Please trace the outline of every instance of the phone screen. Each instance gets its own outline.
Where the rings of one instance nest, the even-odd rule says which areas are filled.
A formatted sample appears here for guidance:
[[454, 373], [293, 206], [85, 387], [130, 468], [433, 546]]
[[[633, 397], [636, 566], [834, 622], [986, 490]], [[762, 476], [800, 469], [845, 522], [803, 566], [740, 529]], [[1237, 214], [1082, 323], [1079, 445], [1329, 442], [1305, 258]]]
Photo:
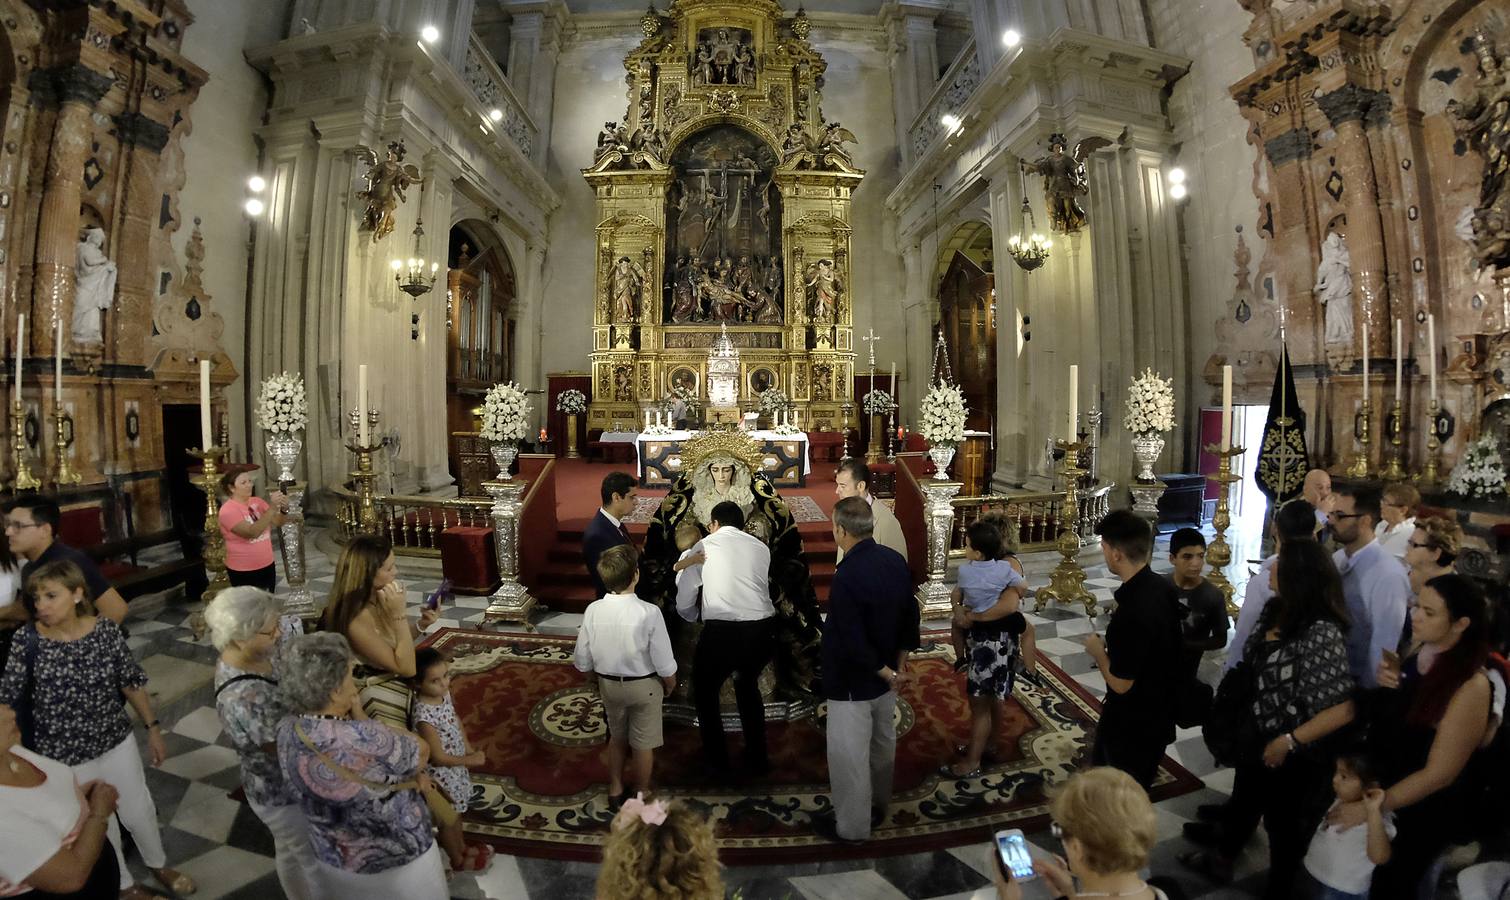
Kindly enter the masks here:
[[1011, 829], [998, 832], [995, 836], [999, 857], [1002, 864], [1011, 874], [1014, 880], [1025, 880], [1033, 878], [1035, 874], [1030, 853], [1022, 831], [1018, 829]]

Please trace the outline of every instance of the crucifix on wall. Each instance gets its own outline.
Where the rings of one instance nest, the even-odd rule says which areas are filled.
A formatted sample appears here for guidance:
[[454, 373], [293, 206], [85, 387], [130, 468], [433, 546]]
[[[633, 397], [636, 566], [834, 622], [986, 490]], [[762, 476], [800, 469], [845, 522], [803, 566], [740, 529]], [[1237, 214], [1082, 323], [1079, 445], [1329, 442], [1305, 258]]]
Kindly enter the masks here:
[[867, 334], [860, 339], [868, 344], [869, 367], [874, 370], [876, 364], [875, 357], [875, 341], [879, 340], [879, 336], [874, 333], [873, 328], [867, 328]]
[[[699, 258], [706, 258], [711, 250], [714, 256], [721, 258], [727, 255], [730, 247], [742, 247], [746, 242], [728, 232], [732, 229], [738, 230], [740, 223], [745, 193], [754, 186], [761, 171], [751, 160], [749, 166], [731, 165], [727, 162], [704, 168], [686, 169], [686, 175], [698, 176], [698, 188], [692, 200], [703, 220], [704, 234], [695, 254]], [[730, 190], [730, 175], [734, 178], [733, 191]]]

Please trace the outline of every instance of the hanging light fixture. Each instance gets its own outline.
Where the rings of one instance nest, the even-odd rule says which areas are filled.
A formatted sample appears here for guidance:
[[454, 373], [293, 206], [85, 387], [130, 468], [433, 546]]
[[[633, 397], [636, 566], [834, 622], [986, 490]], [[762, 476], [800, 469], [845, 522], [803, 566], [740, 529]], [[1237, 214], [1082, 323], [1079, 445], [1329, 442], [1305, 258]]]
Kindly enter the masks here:
[[1030, 203], [1027, 197], [1025, 176], [1021, 176], [1023, 200], [1021, 207], [1021, 229], [1008, 240], [1008, 251], [1016, 263], [1025, 271], [1030, 272], [1042, 266], [1050, 254], [1051, 240], [1037, 232]]
[[427, 273], [425, 267], [425, 261], [421, 255], [423, 251], [422, 240], [424, 233], [422, 226], [422, 217], [417, 222], [414, 230], [415, 242], [415, 255], [407, 260], [393, 259], [391, 263], [395, 280], [401, 290], [416, 299], [430, 291], [438, 278], [439, 262], [432, 262]]

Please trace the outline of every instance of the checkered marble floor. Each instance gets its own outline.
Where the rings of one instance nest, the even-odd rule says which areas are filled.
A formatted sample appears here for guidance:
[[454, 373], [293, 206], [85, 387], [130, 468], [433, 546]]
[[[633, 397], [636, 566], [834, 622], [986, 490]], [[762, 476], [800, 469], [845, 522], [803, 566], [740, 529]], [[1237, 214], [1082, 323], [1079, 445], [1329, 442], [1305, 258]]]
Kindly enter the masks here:
[[[188, 626], [189, 609], [145, 598], [133, 606], [130, 643], [153, 681], [149, 688], [165, 699], [159, 706], [170, 756], [159, 769], [148, 768], [148, 781], [157, 803], [170, 863], [199, 881], [198, 899], [281, 897], [274, 872], [270, 837], [249, 807], [227, 796], [240, 784], [237, 762], [215, 714], [210, 680], [216, 655], [206, 639], [196, 642]], [[881, 859], [728, 869], [725, 876], [730, 891], [742, 889], [745, 900], [770, 898], [868, 900], [992, 898], [987, 850], [983, 845]], [[1196, 731], [1182, 731], [1168, 754], [1206, 782], [1205, 789], [1158, 804], [1159, 842], [1150, 867], [1155, 874], [1177, 877], [1192, 898], [1255, 897], [1267, 853], [1260, 833], [1240, 862], [1236, 884], [1219, 890], [1182, 871], [1173, 857], [1189, 847], [1180, 836], [1182, 823], [1194, 819], [1197, 804], [1220, 802], [1231, 789], [1231, 771], [1216, 768]], [[594, 864], [499, 856], [488, 874], [454, 877], [450, 887], [454, 897], [571, 900], [591, 897], [598, 868]], [[1051, 607], [1029, 616], [1037, 628], [1039, 650], [1099, 698], [1106, 687], [1080, 643], [1093, 626], [1080, 608]], [[414, 609], [439, 577], [437, 564], [403, 559], [399, 565]], [[317, 598], [327, 594], [333, 575], [333, 561], [315, 548], [333, 548], [327, 536], [310, 534], [310, 585]], [[459, 596], [435, 627], [480, 627], [487, 599]], [[1103, 607], [1094, 627], [1104, 631], [1106, 606], [1119, 582], [1086, 555], [1087, 583]], [[541, 633], [576, 634], [581, 615], [544, 612], [534, 622]], [[1058, 558], [1054, 553], [1025, 557], [1030, 584], [1043, 585]], [[1028, 837], [1046, 850], [1058, 850], [1045, 831]], [[1156, 570], [1167, 571], [1167, 553], [1155, 552]], [[147, 874], [132, 853], [132, 867], [140, 879]]]

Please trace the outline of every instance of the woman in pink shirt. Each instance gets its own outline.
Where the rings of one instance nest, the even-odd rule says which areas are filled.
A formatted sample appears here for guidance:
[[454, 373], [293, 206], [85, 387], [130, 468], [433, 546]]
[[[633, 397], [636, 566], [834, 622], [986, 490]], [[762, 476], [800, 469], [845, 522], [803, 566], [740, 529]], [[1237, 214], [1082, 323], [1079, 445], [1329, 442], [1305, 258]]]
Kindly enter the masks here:
[[275, 490], [270, 497], [272, 504], [253, 495], [253, 477], [251, 471], [229, 472], [219, 482], [225, 497], [219, 509], [219, 520], [225, 543], [227, 576], [232, 586], [250, 585], [273, 593], [277, 582], [270, 531], [283, 523], [285, 496]]

